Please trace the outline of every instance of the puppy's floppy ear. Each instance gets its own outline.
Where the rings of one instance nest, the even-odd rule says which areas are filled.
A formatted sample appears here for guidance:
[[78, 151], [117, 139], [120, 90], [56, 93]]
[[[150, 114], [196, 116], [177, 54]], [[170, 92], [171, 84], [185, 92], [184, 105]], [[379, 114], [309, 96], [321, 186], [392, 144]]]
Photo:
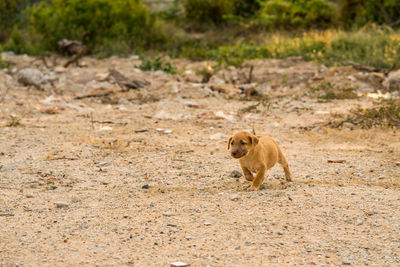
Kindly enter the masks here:
[[253, 135], [251, 136], [249, 136], [249, 143], [254, 145], [254, 146], [258, 144], [259, 140], [257, 136]]
[[253, 136], [252, 139], [254, 140], [252, 140], [254, 145], [257, 145], [259, 142], [259, 138], [257, 136]]
[[232, 140], [232, 137], [230, 137], [228, 141], [228, 151], [230, 149], [230, 145]]

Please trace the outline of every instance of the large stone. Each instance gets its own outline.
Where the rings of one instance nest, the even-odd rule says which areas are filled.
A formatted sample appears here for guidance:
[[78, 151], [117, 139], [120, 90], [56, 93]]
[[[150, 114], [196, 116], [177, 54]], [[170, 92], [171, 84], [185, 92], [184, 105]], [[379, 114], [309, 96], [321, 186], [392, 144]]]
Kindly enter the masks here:
[[396, 91], [400, 92], [400, 70], [396, 70], [398, 71], [394, 71], [390, 72], [388, 76], [383, 83], [383, 86], [384, 84], [386, 90], [390, 92]]
[[17, 81], [25, 86], [34, 86], [38, 89], [42, 89], [42, 86], [45, 80], [44, 81], [44, 76], [39, 70], [30, 68], [25, 68], [27, 69], [22, 69], [18, 72], [17, 77]]

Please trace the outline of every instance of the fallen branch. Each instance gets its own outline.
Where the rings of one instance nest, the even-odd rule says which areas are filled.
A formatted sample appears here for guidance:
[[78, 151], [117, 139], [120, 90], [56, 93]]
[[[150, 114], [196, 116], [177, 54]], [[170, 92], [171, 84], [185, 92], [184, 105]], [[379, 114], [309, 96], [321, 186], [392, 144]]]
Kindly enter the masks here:
[[79, 60], [87, 51], [87, 49], [83, 48], [82, 49], [78, 51], [78, 53], [73, 56], [72, 59], [71, 59], [64, 64], [65, 69], [66, 68], [70, 65], [74, 63], [78, 66], [79, 66]]
[[8, 213], [0, 213], [0, 216], [11, 217], [9, 216], [14, 216], [14, 214]]
[[381, 68], [365, 65], [360, 64], [350, 61], [345, 62], [350, 65], [355, 69], [360, 71], [373, 72], [378, 72], [382, 73], [387, 74], [392, 70], [392, 68], [388, 69]]
[[110, 75], [114, 78], [118, 85], [122, 88], [135, 89], [139, 89], [146, 86], [150, 84], [148, 81], [144, 80], [138, 80], [130, 79], [125, 76], [116, 70], [114, 69], [109, 69]]
[[93, 120], [92, 123], [107, 124], [116, 124], [125, 125], [129, 123], [126, 122], [121, 122], [105, 121], [99, 121]]
[[328, 160], [328, 163], [344, 163], [347, 161], [345, 160]]
[[80, 99], [92, 97], [97, 97], [108, 96], [108, 95], [116, 93], [116, 91], [114, 88], [106, 89], [97, 89], [99, 88], [92, 90], [89, 92], [75, 97], [75, 99]]
[[252, 64], [250, 67], [249, 74], [247, 79], [247, 83], [251, 83], [252, 81], [252, 75], [254, 67]]
[[52, 160], [79, 160], [79, 158], [75, 158], [62, 156], [60, 157], [51, 158], [45, 159], [49, 161]]

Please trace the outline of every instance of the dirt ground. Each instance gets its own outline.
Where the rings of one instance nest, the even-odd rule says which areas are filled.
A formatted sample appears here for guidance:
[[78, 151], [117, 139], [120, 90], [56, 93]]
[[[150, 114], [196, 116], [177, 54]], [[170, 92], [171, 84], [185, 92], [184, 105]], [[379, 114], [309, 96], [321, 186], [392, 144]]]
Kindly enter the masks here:
[[[201, 83], [200, 69], [211, 63], [175, 61], [181, 71], [174, 75], [157, 72], [144, 72], [134, 68], [138, 58], [82, 59], [82, 67], [56, 68], [55, 64], [47, 67], [39, 60], [25, 56], [2, 56], [11, 62], [8, 70], [0, 70], [0, 87], [3, 100], [0, 106], [0, 266], [167, 266], [178, 261], [195, 266], [295, 266], [299, 265], [400, 266], [400, 138], [397, 130], [378, 128], [363, 130], [352, 124], [334, 130], [323, 125], [356, 106], [372, 106], [372, 99], [364, 95], [376, 91], [374, 81], [361, 78], [366, 74], [348, 67], [328, 68], [293, 59], [285, 60], [254, 61], [253, 84], [265, 85], [265, 101], [243, 99], [239, 85], [248, 70], [229, 68], [216, 74], [206, 83]], [[231, 172], [239, 167], [238, 161], [230, 157], [227, 150], [227, 139], [235, 132], [242, 129], [255, 130], [258, 135], [267, 135], [277, 139], [289, 163], [295, 181], [285, 184], [282, 168], [278, 165], [268, 172], [264, 187], [259, 192], [246, 192], [248, 185], [244, 178], [231, 177]], [[305, 93], [321, 80], [340, 83], [345, 80], [357, 84], [358, 98], [324, 101]], [[144, 78], [151, 83], [144, 88], [124, 91], [106, 77], [109, 69], [114, 68], [127, 76]], [[16, 81], [17, 71], [27, 67], [40, 69], [47, 77], [41, 91], [32, 86], [23, 86]], [[84, 97], [88, 91], [114, 89], [108, 96]], [[345, 160], [345, 163], [328, 163], [328, 160]]]

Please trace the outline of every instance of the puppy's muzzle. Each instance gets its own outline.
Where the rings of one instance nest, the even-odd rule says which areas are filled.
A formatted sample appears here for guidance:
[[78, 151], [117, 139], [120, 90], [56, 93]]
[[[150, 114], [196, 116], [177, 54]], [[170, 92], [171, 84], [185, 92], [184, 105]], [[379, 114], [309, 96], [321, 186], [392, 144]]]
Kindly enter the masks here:
[[231, 153], [232, 157], [237, 158], [239, 158], [243, 156], [243, 153], [242, 153], [238, 151], [231, 151]]

